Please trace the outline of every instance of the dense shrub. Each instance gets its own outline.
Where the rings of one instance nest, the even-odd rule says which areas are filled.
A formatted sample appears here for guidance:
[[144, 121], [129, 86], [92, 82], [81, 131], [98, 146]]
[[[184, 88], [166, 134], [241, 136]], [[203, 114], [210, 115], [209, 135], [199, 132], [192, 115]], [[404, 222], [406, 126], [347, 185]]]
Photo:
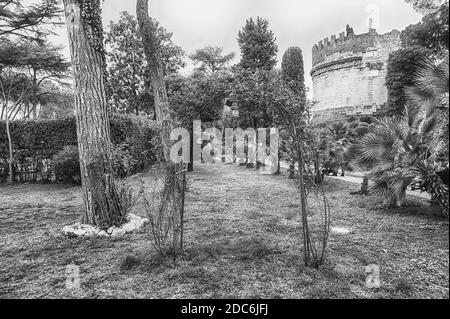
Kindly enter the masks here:
[[[67, 146], [77, 147], [76, 122], [74, 116], [62, 119], [30, 121], [15, 121], [10, 123], [10, 127], [13, 144], [14, 157], [17, 165], [26, 172], [20, 176], [20, 181], [27, 181], [31, 178], [35, 181], [48, 180], [52, 174], [43, 173], [41, 163], [54, 157]], [[113, 150], [113, 160], [120, 175], [139, 172], [147, 168], [156, 162], [157, 126], [153, 121], [146, 118], [133, 115], [114, 115], [110, 120], [111, 138], [114, 145]], [[5, 122], [0, 121], [0, 182], [8, 172], [6, 165], [9, 154]], [[31, 166], [34, 173], [28, 175]], [[16, 169], [18, 175], [20, 170]]]
[[433, 56], [431, 51], [425, 48], [415, 46], [398, 50], [390, 54], [387, 64], [386, 84], [388, 91], [388, 101], [389, 113], [399, 115], [403, 113], [406, 101], [405, 89], [413, 85], [421, 65], [422, 65], [424, 58]]
[[146, 117], [129, 114], [130, 115], [116, 115], [110, 120], [111, 132], [111, 138], [114, 145], [120, 145], [128, 151], [132, 158], [136, 161], [133, 173], [137, 171], [141, 171], [149, 167], [157, 161], [158, 156], [161, 151], [158, 138], [158, 127], [156, 123]]
[[363, 122], [361, 123], [355, 127], [353, 128], [352, 132], [354, 136], [359, 137], [360, 137], [368, 133], [369, 131], [369, 125], [366, 123]]
[[114, 172], [117, 177], [123, 178], [127, 176], [131, 175], [137, 171], [136, 164], [137, 166], [137, 160], [134, 159], [129, 150], [127, 144], [122, 144], [118, 145], [113, 145], [112, 150], [112, 163]]
[[53, 156], [52, 163], [52, 168], [57, 182], [79, 184], [81, 181], [80, 168], [78, 146], [65, 146], [63, 149]]

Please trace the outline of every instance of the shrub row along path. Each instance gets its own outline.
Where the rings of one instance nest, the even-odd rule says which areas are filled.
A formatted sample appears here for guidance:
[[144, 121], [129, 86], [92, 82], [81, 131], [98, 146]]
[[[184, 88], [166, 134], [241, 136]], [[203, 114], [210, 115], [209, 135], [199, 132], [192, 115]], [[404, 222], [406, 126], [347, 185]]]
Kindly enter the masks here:
[[[346, 171], [344, 176], [340, 176], [340, 172], [337, 177], [332, 175], [327, 176], [327, 178], [337, 179], [340, 180], [361, 185], [363, 180], [364, 174], [360, 172]], [[431, 199], [430, 195], [428, 193], [420, 191], [421, 190], [415, 190], [407, 189], [406, 191], [407, 195], [411, 196], [418, 197], [429, 200]], [[289, 168], [289, 164], [285, 162], [281, 162], [281, 168], [286, 170]], [[374, 183], [373, 182], [369, 180], [369, 184], [370, 186]]]
[[[363, 180], [363, 175], [362, 173], [352, 172], [347, 172], [344, 177], [340, 176], [329, 176], [327, 177], [342, 180], [347, 182], [354, 183], [361, 185], [361, 184]], [[425, 192], [423, 192], [419, 190], [415, 190], [407, 189], [406, 194], [410, 196], [419, 197], [428, 200], [432, 199], [431, 198], [429, 194]], [[370, 186], [374, 183], [371, 181], [369, 181], [369, 186]]]
[[[171, 259], [158, 256], [150, 243], [148, 229], [119, 238], [66, 238], [61, 235], [62, 226], [78, 221], [82, 207], [80, 188], [55, 185], [24, 184], [10, 187], [0, 185], [0, 297], [54, 297], [197, 298], [371, 298], [382, 297], [449, 298], [449, 263], [448, 220], [427, 215], [427, 207], [419, 199], [413, 200], [412, 207], [388, 211], [381, 207], [377, 198], [348, 195], [360, 186], [333, 179], [326, 179], [325, 186], [332, 209], [333, 226], [351, 229], [351, 234], [331, 234], [327, 262], [320, 270], [303, 268], [301, 260], [301, 231], [297, 216], [299, 203], [295, 185], [283, 175], [261, 175], [254, 169], [221, 164], [199, 165], [189, 176], [189, 190], [186, 200], [185, 253], [174, 265]], [[381, 267], [382, 287], [372, 290], [365, 287], [365, 267], [374, 263]], [[73, 290], [65, 289], [66, 267], [69, 263], [80, 266], [81, 288]], [[131, 178], [132, 183], [150, 185], [152, 177], [148, 173]], [[143, 206], [138, 206], [134, 213], [144, 215]]]

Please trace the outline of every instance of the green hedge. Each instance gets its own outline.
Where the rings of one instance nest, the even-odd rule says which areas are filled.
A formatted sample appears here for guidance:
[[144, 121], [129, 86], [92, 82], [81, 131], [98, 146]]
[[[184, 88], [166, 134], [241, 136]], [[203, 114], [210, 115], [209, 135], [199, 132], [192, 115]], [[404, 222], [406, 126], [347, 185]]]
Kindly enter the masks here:
[[[77, 145], [77, 139], [75, 118], [65, 118], [67, 119], [55, 120], [29, 121], [15, 121], [10, 123], [10, 130], [13, 143], [13, 147], [15, 160], [21, 162], [27, 158], [50, 158], [65, 146], [70, 145]], [[5, 160], [9, 157], [8, 142], [6, 131], [6, 124], [4, 121], [0, 123], [0, 158]]]
[[[51, 160], [53, 156], [67, 146], [72, 146], [77, 145], [76, 121], [73, 116], [65, 119], [29, 121], [31, 120], [15, 121], [10, 123], [10, 128], [13, 145], [14, 156], [17, 164], [22, 167], [31, 165], [29, 163], [37, 163], [34, 168], [35, 173], [41, 174], [43, 169], [41, 163], [46, 160]], [[110, 119], [111, 137], [113, 144], [122, 146], [128, 150], [137, 163], [137, 170], [140, 171], [152, 165], [156, 160], [155, 150], [157, 127], [154, 121], [133, 115], [115, 115]], [[6, 123], [0, 120], [0, 181], [6, 179], [7, 169], [7, 160], [9, 156], [7, 135], [6, 132]], [[31, 176], [23, 179], [36, 179], [36, 176]], [[44, 181], [47, 177], [41, 176]]]

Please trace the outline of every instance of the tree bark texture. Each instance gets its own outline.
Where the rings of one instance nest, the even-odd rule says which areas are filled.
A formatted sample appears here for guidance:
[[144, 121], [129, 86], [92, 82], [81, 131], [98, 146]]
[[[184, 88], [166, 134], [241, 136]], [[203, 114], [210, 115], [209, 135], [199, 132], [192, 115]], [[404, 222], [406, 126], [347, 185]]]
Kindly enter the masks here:
[[122, 224], [124, 217], [119, 198], [116, 190], [111, 162], [111, 144], [107, 102], [106, 98], [103, 57], [102, 52], [92, 45], [92, 38], [96, 34], [92, 24], [88, 23], [82, 15], [80, 3], [84, 4], [82, 0], [63, 0], [66, 22], [68, 33], [74, 81], [74, 91], [76, 111], [77, 130], [83, 197], [85, 207], [84, 222], [104, 228]]
[[361, 186], [360, 193], [363, 195], [368, 195], [369, 193], [369, 188], [368, 183], [369, 185], [369, 179], [367, 175], [365, 174], [363, 177], [362, 185]]
[[144, 48], [144, 52], [150, 69], [150, 74], [154, 98], [156, 119], [161, 128], [161, 136], [164, 156], [167, 163], [170, 159], [170, 133], [173, 128], [173, 120], [171, 116], [166, 88], [164, 78], [164, 73], [161, 63], [158, 42], [156, 35], [156, 29], [148, 13], [148, 0], [137, 0], [136, 13], [140, 32], [142, 36], [142, 40]]
[[8, 176], [8, 184], [13, 184], [14, 182], [14, 170], [13, 172], [14, 166], [14, 156], [13, 151], [12, 140], [10, 130], [9, 119], [9, 115], [7, 111], [6, 113], [6, 130], [8, 141], [9, 152], [8, 169], [9, 169]]
[[307, 205], [305, 184], [303, 166], [304, 168], [304, 160], [302, 147], [300, 143], [300, 139], [298, 139], [296, 145], [297, 158], [299, 167], [298, 181], [300, 190], [301, 206], [302, 233], [303, 241], [303, 245], [304, 253], [303, 251], [304, 263], [305, 266], [310, 266], [311, 257], [310, 246], [310, 238], [309, 231]]
[[[173, 179], [174, 183], [166, 183], [164, 186], [166, 194], [173, 193], [172, 197], [168, 197], [164, 204], [167, 205], [171, 199], [175, 204], [178, 198], [184, 198], [185, 186], [182, 181], [185, 173], [183, 165], [176, 165], [170, 162], [170, 151], [171, 145], [170, 136], [171, 132], [174, 128], [174, 123], [170, 109], [166, 88], [163, 69], [161, 64], [159, 42], [156, 36], [156, 28], [149, 15], [148, 10], [148, 0], [137, 0], [136, 11], [137, 19], [146, 58], [150, 71], [150, 78], [153, 90], [156, 120], [160, 128], [160, 134], [164, 157], [167, 167], [167, 181]], [[183, 247], [183, 221], [184, 199], [181, 204], [174, 205], [172, 217], [173, 237], [173, 245], [174, 259]], [[177, 171], [181, 172], [183, 178], [177, 178]]]

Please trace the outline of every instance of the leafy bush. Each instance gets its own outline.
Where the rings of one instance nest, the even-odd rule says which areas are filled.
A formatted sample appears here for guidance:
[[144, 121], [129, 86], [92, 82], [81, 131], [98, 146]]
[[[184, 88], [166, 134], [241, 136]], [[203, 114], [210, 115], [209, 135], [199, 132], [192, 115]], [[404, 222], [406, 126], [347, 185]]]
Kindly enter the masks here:
[[407, 100], [405, 93], [405, 88], [413, 85], [422, 62], [424, 58], [432, 56], [432, 52], [426, 48], [415, 46], [398, 50], [390, 54], [387, 64], [386, 84], [388, 91], [388, 103], [390, 114], [400, 115], [403, 113], [405, 104], [406, 104]]
[[158, 155], [161, 151], [158, 138], [158, 126], [155, 122], [145, 117], [130, 114], [126, 115], [116, 115], [110, 120], [111, 132], [111, 138], [114, 145], [126, 145], [127, 150], [131, 156], [136, 162], [134, 165], [134, 173], [147, 169], [152, 165], [157, 162]]
[[53, 156], [53, 169], [57, 182], [79, 184], [81, 181], [78, 146], [66, 146], [59, 152]]
[[117, 177], [122, 178], [131, 175], [136, 172], [136, 168], [137, 160], [135, 160], [128, 149], [128, 144], [121, 144], [119, 145], [112, 145], [112, 163], [114, 172]]

